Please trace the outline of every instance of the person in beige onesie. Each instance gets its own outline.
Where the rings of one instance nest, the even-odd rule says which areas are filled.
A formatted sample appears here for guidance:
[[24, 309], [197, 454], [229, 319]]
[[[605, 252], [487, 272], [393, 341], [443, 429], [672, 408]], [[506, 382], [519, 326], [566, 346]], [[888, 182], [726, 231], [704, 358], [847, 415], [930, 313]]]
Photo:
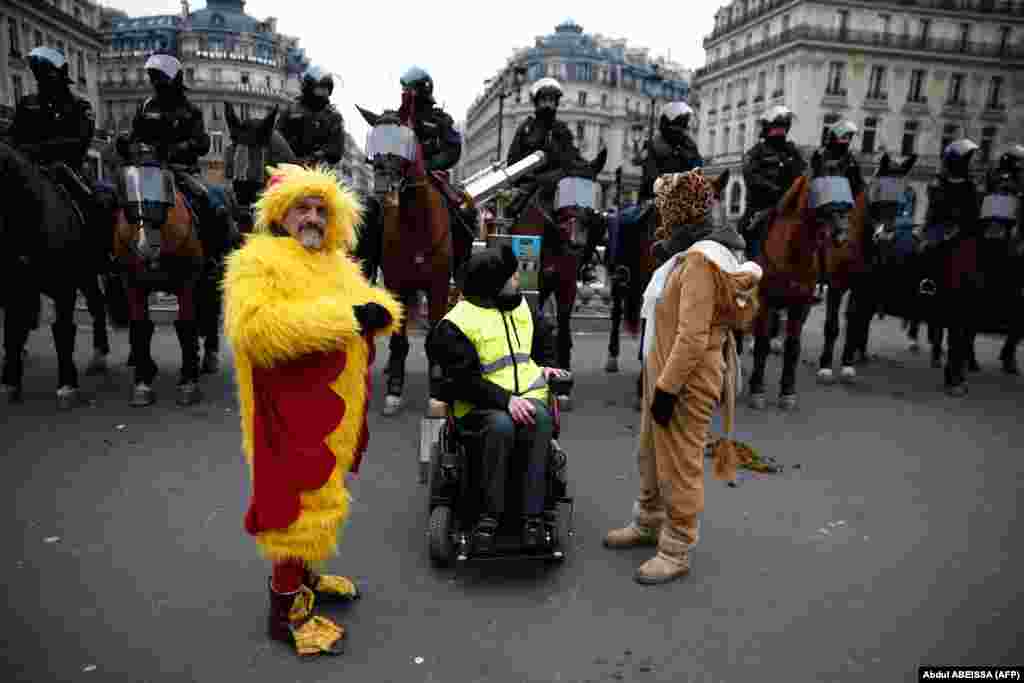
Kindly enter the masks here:
[[[687, 575], [690, 567], [689, 550], [698, 542], [700, 514], [704, 505], [703, 465], [706, 439], [714, 407], [720, 402], [727, 434], [732, 430], [740, 372], [732, 329], [750, 328], [756, 313], [756, 286], [762, 274], [756, 263], [740, 264], [734, 252], [742, 248], [742, 240], [732, 227], [714, 228], [707, 223], [713, 199], [712, 183], [697, 170], [660, 177], [655, 186], [656, 202], [664, 224], [670, 227], [677, 251], [656, 271], [644, 296], [647, 324], [644, 337], [644, 402], [637, 456], [641, 485], [630, 525], [608, 532], [604, 542], [609, 549], [657, 544], [657, 554], [638, 568], [635, 578], [641, 584], [661, 584]], [[720, 479], [734, 479], [738, 459], [730, 441], [716, 453], [715, 472]]]

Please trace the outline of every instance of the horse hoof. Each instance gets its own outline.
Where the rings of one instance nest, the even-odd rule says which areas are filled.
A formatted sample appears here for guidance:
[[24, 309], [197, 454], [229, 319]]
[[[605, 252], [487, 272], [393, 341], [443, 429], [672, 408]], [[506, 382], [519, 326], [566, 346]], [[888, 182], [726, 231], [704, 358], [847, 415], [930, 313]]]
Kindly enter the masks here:
[[783, 352], [783, 343], [781, 339], [777, 338], [773, 338], [770, 342], [770, 349], [772, 354], [779, 355]]
[[785, 394], [780, 396], [778, 406], [782, 411], [791, 411], [795, 409], [797, 404], [797, 396], [794, 394]]
[[752, 393], [749, 398], [749, 407], [756, 410], [764, 410], [766, 407], [766, 394], [762, 392], [757, 393]]
[[615, 357], [609, 357], [606, 362], [605, 368], [605, 372], [610, 373], [615, 373], [619, 372], [619, 368], [618, 359]]
[[3, 385], [0, 391], [1, 392], [7, 395], [7, 400], [9, 404], [19, 404], [23, 402], [23, 390], [21, 386]]
[[385, 405], [383, 409], [382, 414], [386, 416], [392, 416], [397, 414], [401, 409], [403, 405], [403, 400], [401, 396], [398, 396], [389, 394], [385, 396]]
[[913, 354], [917, 354], [920, 353], [921, 348], [919, 343], [913, 340], [908, 346], [908, 351]]
[[105, 374], [108, 370], [106, 355], [99, 352], [95, 352], [88, 365], [85, 372], [89, 376]]
[[852, 366], [843, 366], [841, 369], [840, 376], [841, 382], [845, 384], [851, 384], [855, 382], [857, 375], [855, 368]]
[[559, 406], [559, 410], [562, 412], [572, 412], [572, 400], [570, 396], [564, 395], [558, 395], [557, 398]]
[[180, 406], [188, 406], [197, 404], [200, 399], [200, 393], [198, 383], [194, 381], [190, 381], [178, 386], [178, 391], [177, 404]]
[[74, 407], [78, 404], [78, 389], [68, 386], [62, 386], [57, 390], [56, 397], [58, 410], [68, 410]]
[[834, 374], [832, 368], [820, 368], [817, 374], [818, 383], [825, 385], [830, 385], [834, 383]]
[[145, 407], [155, 404], [155, 393], [152, 387], [143, 383], [135, 384], [130, 405], [134, 407]]
[[208, 352], [204, 354], [201, 366], [201, 372], [204, 374], [216, 374], [219, 370], [219, 355], [214, 352]]
[[965, 383], [955, 385], [947, 387], [946, 391], [949, 396], [957, 398], [965, 397], [967, 394], [967, 387]]

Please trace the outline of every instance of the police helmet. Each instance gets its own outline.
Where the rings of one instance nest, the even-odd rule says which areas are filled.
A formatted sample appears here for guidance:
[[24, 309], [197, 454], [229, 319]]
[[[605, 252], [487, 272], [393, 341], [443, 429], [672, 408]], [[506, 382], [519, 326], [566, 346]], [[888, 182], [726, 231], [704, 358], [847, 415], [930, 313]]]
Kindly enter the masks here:
[[38, 81], [46, 80], [57, 74], [63, 77], [64, 82], [72, 83], [69, 73], [69, 66], [62, 52], [53, 48], [41, 46], [32, 50], [27, 57], [28, 66]]
[[319, 66], [310, 66], [302, 75], [301, 86], [303, 93], [311, 93], [316, 87], [322, 87], [326, 89], [329, 96], [333, 94], [334, 82], [332, 74]]
[[692, 108], [685, 101], [674, 101], [665, 104], [661, 110], [659, 122], [663, 126], [679, 125], [688, 129], [690, 120], [693, 114]]
[[535, 104], [541, 96], [553, 96], [558, 101], [563, 96], [563, 91], [561, 86], [558, 81], [550, 77], [545, 77], [535, 82], [530, 89], [530, 95], [531, 99]]
[[155, 85], [157, 81], [167, 81], [182, 86], [182, 66], [179, 60], [171, 55], [165, 54], [153, 54], [146, 62], [144, 67], [151, 80]]
[[793, 113], [788, 107], [781, 105], [775, 105], [762, 114], [759, 120], [763, 129], [779, 127], [784, 128], [788, 134], [791, 128], [794, 117]]
[[829, 128], [826, 140], [826, 144], [831, 144], [835, 143], [844, 144], [848, 144], [859, 131], [856, 125], [852, 122], [848, 120], [841, 120]]
[[404, 91], [411, 91], [419, 98], [433, 102], [433, 79], [425, 69], [417, 66], [413, 66], [404, 73], [400, 79], [400, 83]]
[[943, 152], [942, 157], [942, 161], [943, 169], [950, 175], [954, 177], [967, 177], [971, 161], [974, 153], [980, 148], [975, 142], [967, 138], [964, 138], [950, 143]]
[[1015, 144], [1004, 151], [1000, 156], [998, 162], [998, 168], [1002, 170], [1006, 170], [1014, 172], [1018, 172], [1024, 165], [1024, 147], [1020, 144]]

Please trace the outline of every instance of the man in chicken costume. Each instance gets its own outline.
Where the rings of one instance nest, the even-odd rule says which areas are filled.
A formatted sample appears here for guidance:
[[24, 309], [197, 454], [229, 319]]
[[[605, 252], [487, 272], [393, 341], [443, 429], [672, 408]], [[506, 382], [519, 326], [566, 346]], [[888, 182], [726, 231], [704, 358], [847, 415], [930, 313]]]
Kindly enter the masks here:
[[273, 169], [269, 184], [257, 203], [254, 233], [241, 249], [229, 257], [224, 281], [225, 331], [233, 349], [240, 403], [243, 446], [252, 479], [252, 492], [244, 526], [273, 565], [270, 587], [269, 637], [294, 644], [299, 655], [340, 654], [345, 629], [311, 612], [316, 599], [354, 599], [360, 595], [354, 583], [345, 577], [316, 574], [312, 568], [336, 554], [338, 534], [349, 513], [349, 496], [345, 487], [345, 475], [356, 471], [368, 441], [366, 410], [370, 392], [369, 371], [374, 355], [374, 336], [391, 334], [401, 324], [401, 305], [383, 290], [370, 286], [348, 252], [354, 245], [362, 208], [353, 192], [340, 185], [332, 170], [283, 165]]
[[[727, 436], [732, 431], [740, 368], [732, 329], [750, 327], [756, 312], [756, 286], [762, 274], [759, 265], [749, 262], [740, 265], [735, 253], [744, 243], [731, 225], [713, 226], [709, 217], [715, 193], [711, 182], [698, 170], [661, 176], [654, 184], [655, 200], [664, 226], [671, 231], [666, 262], [656, 270], [644, 295], [642, 317], [647, 321], [643, 336], [644, 374], [644, 400], [637, 456], [641, 485], [630, 525], [607, 533], [604, 544], [611, 549], [656, 544], [658, 553], [638, 568], [634, 579], [641, 584], [660, 584], [680, 578], [690, 571], [689, 553], [698, 540], [699, 516], [704, 506], [704, 453], [712, 412], [720, 402]], [[714, 454], [716, 476], [729, 480], [735, 478], [738, 455], [731, 439], [723, 439]]]

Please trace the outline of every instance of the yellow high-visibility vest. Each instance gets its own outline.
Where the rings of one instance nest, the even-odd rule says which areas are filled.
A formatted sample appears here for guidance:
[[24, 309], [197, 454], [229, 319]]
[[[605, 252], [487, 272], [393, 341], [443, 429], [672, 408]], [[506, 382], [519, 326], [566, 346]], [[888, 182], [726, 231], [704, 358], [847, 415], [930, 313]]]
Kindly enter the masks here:
[[[541, 368], [531, 358], [533, 331], [533, 320], [529, 306], [525, 298], [512, 312], [503, 312], [495, 308], [483, 308], [463, 299], [443, 318], [456, 326], [474, 346], [480, 359], [483, 378], [521, 397], [547, 400], [549, 393], [546, 379]], [[459, 418], [470, 412], [474, 406], [466, 401], [456, 400], [453, 413]]]

